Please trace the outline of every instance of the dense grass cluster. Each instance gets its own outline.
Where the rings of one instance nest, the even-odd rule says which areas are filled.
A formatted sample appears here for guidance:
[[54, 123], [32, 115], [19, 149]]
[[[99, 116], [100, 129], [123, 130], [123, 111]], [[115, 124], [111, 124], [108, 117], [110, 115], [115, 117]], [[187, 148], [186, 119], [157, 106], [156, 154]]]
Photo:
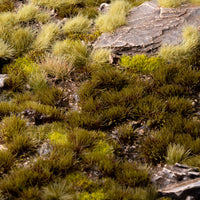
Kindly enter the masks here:
[[[94, 49], [90, 46], [102, 32], [112, 31], [126, 22], [126, 16], [131, 6], [138, 5], [144, 1], [126, 0], [107, 1], [99, 0], [33, 0], [25, 2], [0, 0], [0, 59], [1, 73], [8, 75], [3, 88], [0, 88], [0, 143], [4, 147], [0, 152], [0, 199], [11, 200], [51, 200], [55, 199], [92, 200], [155, 200], [159, 198], [150, 180], [151, 176], [150, 166], [166, 163], [171, 164], [179, 162], [200, 168], [200, 122], [197, 107], [193, 101], [197, 96], [200, 84], [199, 57], [200, 37], [198, 29], [192, 26], [186, 27], [183, 32], [183, 43], [179, 45], [162, 47], [159, 56], [150, 57], [146, 55], [122, 56], [117, 66], [109, 64], [111, 49]], [[99, 14], [98, 7], [103, 2], [110, 3], [110, 10], [104, 14]], [[133, 152], [126, 152], [126, 147], [137, 146]], [[142, 128], [145, 134], [140, 134]], [[47, 151], [42, 151], [45, 146]]]
[[198, 0], [158, 0], [158, 3], [163, 7], [174, 7], [174, 8], [182, 5], [187, 3], [191, 3], [195, 5], [199, 5], [200, 3], [200, 1]]

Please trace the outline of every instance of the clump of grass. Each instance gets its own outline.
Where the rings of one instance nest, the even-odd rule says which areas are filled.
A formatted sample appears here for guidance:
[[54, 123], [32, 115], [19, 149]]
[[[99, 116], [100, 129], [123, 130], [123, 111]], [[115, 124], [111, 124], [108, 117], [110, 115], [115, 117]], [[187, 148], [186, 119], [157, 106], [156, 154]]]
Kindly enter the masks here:
[[0, 13], [0, 24], [6, 27], [12, 28], [12, 26], [14, 26], [18, 21], [16, 18], [16, 14], [13, 12], [2, 12], [4, 13]]
[[33, 4], [24, 4], [23, 7], [18, 10], [17, 15], [17, 19], [22, 22], [26, 22], [33, 21], [36, 17], [39, 12], [39, 8]]
[[18, 157], [19, 156], [25, 153], [30, 153], [35, 151], [36, 149], [36, 145], [31, 138], [24, 134], [20, 135], [17, 135], [13, 137], [12, 141], [9, 145], [8, 147], [10, 152], [14, 155]]
[[18, 29], [11, 34], [10, 41], [16, 51], [16, 56], [21, 56], [22, 54], [27, 52], [30, 48], [34, 38], [34, 36], [31, 30], [27, 28], [20, 28]]
[[107, 63], [109, 61], [109, 57], [111, 53], [111, 50], [107, 49], [103, 49], [104, 48], [100, 49], [97, 49], [92, 51], [91, 53], [92, 63], [95, 64], [100, 64]]
[[45, 58], [41, 63], [40, 66], [50, 77], [52, 77], [57, 80], [64, 80], [68, 78], [73, 69], [71, 65], [64, 56], [57, 56], [49, 54]]
[[66, 56], [68, 63], [71, 63], [75, 68], [76, 69], [83, 69], [87, 64], [90, 52], [86, 44], [79, 40], [75, 41], [67, 39], [66, 40], [61, 42], [61, 41], [56, 42], [54, 46], [53, 47], [53, 52], [55, 55], [59, 55]]
[[136, 139], [136, 133], [135, 133], [131, 124], [125, 124], [121, 125], [121, 126], [117, 128], [118, 132], [117, 136], [119, 140], [120, 143], [123, 144], [131, 144], [129, 145], [133, 144], [133, 143]]
[[13, 91], [23, 91], [25, 88], [25, 83], [27, 82], [27, 78], [26, 74], [21, 66], [13, 64], [14, 65], [9, 65], [4, 68], [3, 71], [8, 74], [8, 79], [6, 79], [5, 84], [5, 86], [7, 89], [11, 89]]
[[2, 117], [10, 115], [11, 113], [15, 113], [15, 112], [17, 109], [17, 107], [14, 103], [10, 102], [1, 101], [0, 104], [0, 117]]
[[189, 26], [189, 25], [185, 27], [183, 31], [183, 40], [182, 44], [176, 46], [172, 45], [164, 46], [160, 49], [159, 55], [165, 60], [172, 62], [183, 63], [187, 63], [191, 64], [195, 62], [197, 58], [198, 50], [200, 43], [200, 33], [197, 27], [191, 26]]
[[126, 71], [133, 73], [137, 72], [142, 73], [151, 73], [156, 70], [156, 69], [164, 64], [163, 60], [158, 57], [148, 57], [145, 55], [136, 55], [132, 57], [124, 55], [121, 58], [120, 65], [124, 67], [128, 70]]
[[91, 26], [92, 22], [91, 20], [90, 20], [86, 17], [82, 15], [79, 15], [66, 21], [65, 25], [63, 26], [63, 30], [65, 34], [74, 33], [84, 33], [88, 31]]
[[28, 82], [30, 86], [33, 91], [37, 91], [39, 90], [46, 89], [47, 87], [47, 75], [45, 71], [43, 70], [37, 70], [37, 71], [30, 73], [30, 75], [28, 79]]
[[[162, 138], [156, 137], [146, 137], [142, 145], [141, 149], [142, 153], [142, 157], [144, 157], [146, 161], [151, 163], [155, 165], [160, 162], [164, 161], [164, 160], [166, 153], [166, 149], [168, 145], [168, 141], [170, 141], [170, 139], [161, 137]], [[166, 131], [164, 131], [165, 135], [168, 134]], [[170, 136], [170, 133], [169, 134]]]
[[50, 23], [43, 25], [41, 30], [37, 36], [36, 39], [33, 44], [34, 49], [39, 50], [48, 49], [58, 37], [60, 33], [60, 30], [58, 26], [54, 23]]
[[167, 149], [167, 154], [166, 159], [167, 163], [171, 164], [175, 164], [175, 163], [184, 161], [190, 154], [190, 150], [186, 150], [183, 145], [182, 147], [180, 144], [169, 144], [168, 148]]
[[0, 172], [7, 173], [11, 168], [15, 159], [14, 155], [9, 152], [11, 151], [0, 151]]
[[[23, 111], [28, 109], [36, 111], [37, 114], [35, 118], [36, 122], [36, 124], [40, 124], [50, 122], [57, 121], [61, 121], [65, 118], [62, 110], [60, 110], [53, 106], [45, 105], [38, 103], [34, 101], [26, 101], [21, 104], [20, 105], [19, 109]], [[40, 116], [42, 115], [43, 117]]]
[[114, 157], [114, 149], [111, 145], [106, 142], [100, 140], [94, 147], [92, 151], [85, 151], [84, 154], [84, 160], [91, 166], [97, 166], [99, 171], [103, 172], [101, 173], [109, 174], [111, 175], [114, 171], [114, 166], [115, 162]]
[[15, 54], [15, 50], [8, 44], [1, 39], [0, 40], [0, 59], [6, 60], [11, 59], [13, 58]]
[[45, 24], [46, 23], [50, 20], [51, 17], [50, 12], [46, 11], [41, 11], [43, 12], [38, 13], [36, 17], [38, 22]]
[[44, 199], [45, 200], [62, 199], [71, 199], [71, 195], [68, 194], [67, 190], [68, 186], [65, 180], [60, 180], [60, 179], [56, 181], [43, 188], [43, 195], [42, 195]]
[[7, 117], [6, 117], [2, 120], [1, 127], [1, 132], [5, 138], [8, 142], [13, 140], [13, 139], [15, 136], [23, 134], [24, 130], [25, 130], [27, 125], [26, 124], [27, 121], [23, 119], [21, 119], [21, 118], [14, 115], [13, 116]]
[[[53, 106], [62, 106], [63, 101], [66, 97], [66, 96], [62, 90], [58, 88], [54, 87], [50, 88], [43, 88], [37, 91], [36, 90], [36, 95], [40, 103], [48, 105]], [[65, 106], [67, 106], [66, 104]]]
[[122, 184], [123, 182], [123, 184], [131, 187], [144, 186], [148, 185], [150, 180], [149, 178], [149, 174], [148, 169], [146, 166], [139, 165], [138, 167], [135, 163], [130, 163], [126, 161], [121, 165], [121, 169], [117, 172], [117, 177]]
[[77, 8], [77, 4], [81, 3], [81, 1], [79, 0], [63, 0], [59, 1], [53, 0], [48, 1], [46, 0], [32, 0], [33, 3], [38, 5], [46, 7], [51, 9], [55, 9], [59, 15], [59, 16], [63, 17], [68, 16], [71, 14], [76, 14], [78, 12], [76, 8]]
[[37, 161], [37, 162], [32, 165], [34, 166], [24, 168], [20, 168], [16, 169], [2, 179], [0, 183], [0, 188], [1, 192], [4, 196], [8, 196], [11, 198], [17, 198], [21, 197], [22, 193], [28, 189], [29, 188], [37, 186], [40, 187], [47, 183], [51, 180], [52, 176], [52, 174], [47, 166], [43, 165], [45, 164], [40, 162], [42, 161]]
[[189, 166], [197, 167], [200, 168], [200, 156], [198, 155], [190, 157], [183, 161], [183, 163], [188, 165]]
[[179, 6], [188, 1], [186, 0], [158, 0], [159, 5], [163, 7], [174, 7], [174, 8]]
[[95, 139], [97, 133], [96, 132], [92, 132], [82, 129], [77, 129], [77, 128], [73, 130], [75, 131], [69, 132], [67, 134], [67, 138], [66, 142], [67, 148], [77, 154], [79, 154], [84, 150], [93, 146], [94, 146], [95, 141], [96, 137]]
[[14, 9], [14, 0], [0, 0], [0, 12], [4, 12], [11, 11]]
[[50, 156], [49, 160], [47, 160], [46, 165], [50, 168], [54, 175], [65, 175], [73, 168], [74, 164], [74, 156], [73, 152], [67, 150], [65, 146], [57, 143], [55, 146], [53, 151]]
[[184, 98], [172, 97], [173, 98], [169, 98], [166, 104], [167, 104], [166, 110], [171, 113], [173, 112], [179, 115], [180, 116], [184, 116], [182, 117], [189, 116], [191, 113], [192, 115], [193, 109], [192, 102]]
[[65, 144], [67, 139], [66, 137], [68, 137], [66, 135], [58, 132], [53, 131], [55, 132], [50, 133], [48, 137], [52, 143]]
[[123, 25], [126, 24], [126, 15], [127, 15], [130, 8], [131, 8], [131, 4], [127, 1], [123, 0], [119, 0], [117, 1], [113, 1], [110, 6], [110, 11], [109, 9], [108, 13], [101, 15], [95, 20], [96, 25], [102, 33], [103, 32], [110, 32]]

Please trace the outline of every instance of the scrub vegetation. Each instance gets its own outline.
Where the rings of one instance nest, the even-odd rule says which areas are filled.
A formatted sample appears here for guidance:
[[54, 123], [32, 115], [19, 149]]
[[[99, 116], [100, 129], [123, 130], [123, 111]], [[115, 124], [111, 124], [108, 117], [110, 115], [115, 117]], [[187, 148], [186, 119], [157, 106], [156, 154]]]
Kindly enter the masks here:
[[[91, 44], [95, 41], [102, 32], [109, 32], [126, 23], [126, 16], [131, 6], [138, 5], [144, 1], [128, 0], [44, 0], [14, 1], [0, 0], [0, 58], [1, 74], [8, 74], [4, 85], [0, 90], [0, 142], [1, 146], [0, 155], [0, 200], [59, 200], [63, 199], [80, 200], [159, 200], [156, 189], [151, 182], [151, 168], [159, 164], [172, 164], [179, 162], [200, 168], [200, 122], [198, 106], [199, 101], [198, 96], [200, 84], [200, 35], [198, 28], [188, 25], [183, 31], [183, 43], [179, 45], [162, 47], [158, 56], [151, 57], [146, 55], [122, 56], [116, 65], [110, 63], [111, 49], [93, 49]], [[105, 2], [110, 4], [110, 10], [104, 14], [100, 14], [98, 7]], [[127, 147], [136, 146], [131, 152], [127, 152]]]

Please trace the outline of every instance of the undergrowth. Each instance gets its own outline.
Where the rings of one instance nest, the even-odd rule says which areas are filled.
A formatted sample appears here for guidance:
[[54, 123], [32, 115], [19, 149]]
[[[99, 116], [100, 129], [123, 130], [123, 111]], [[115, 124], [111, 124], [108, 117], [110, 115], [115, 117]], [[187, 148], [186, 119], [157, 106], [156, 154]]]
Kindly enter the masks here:
[[[198, 96], [200, 80], [199, 63], [199, 32], [196, 27], [188, 26], [183, 30], [183, 42], [179, 45], [162, 47], [158, 56], [137, 55], [131, 56], [123, 55], [117, 65], [109, 64], [113, 52], [109, 49], [94, 49], [91, 44], [104, 32], [109, 32], [126, 23], [126, 16], [132, 5], [137, 5], [144, 1], [131, 0], [127, 1], [79, 0], [32, 0], [18, 7], [18, 1], [0, 0], [0, 59], [1, 73], [8, 75], [0, 91], [0, 141], [2, 149], [0, 153], [0, 199], [26, 200], [31, 199], [43, 200], [58, 199], [80, 199], [119, 200], [123, 199], [138, 200], [157, 200], [156, 190], [151, 182], [151, 166], [159, 164], [173, 164], [178, 162], [199, 168], [200, 140], [200, 126], [198, 105], [199, 101]], [[109, 12], [99, 15], [98, 6], [104, 2], [111, 3]], [[195, 0], [191, 3], [200, 3]]]

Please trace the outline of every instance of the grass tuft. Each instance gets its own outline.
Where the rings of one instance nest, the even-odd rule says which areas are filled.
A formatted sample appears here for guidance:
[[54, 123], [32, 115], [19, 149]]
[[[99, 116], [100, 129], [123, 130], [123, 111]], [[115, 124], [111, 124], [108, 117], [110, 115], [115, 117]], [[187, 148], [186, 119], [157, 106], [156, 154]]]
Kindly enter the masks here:
[[40, 65], [41, 69], [45, 71], [50, 77], [52, 77], [57, 80], [64, 80], [68, 78], [73, 68], [64, 56], [57, 56], [49, 54], [45, 57], [45, 58], [41, 63]]
[[60, 33], [60, 30], [58, 26], [54, 23], [50, 23], [43, 25], [41, 30], [37, 36], [36, 39], [33, 44], [33, 48], [37, 50], [44, 50], [50, 48], [53, 43], [58, 37]]
[[98, 27], [101, 32], [109, 32], [113, 31], [117, 28], [125, 24], [126, 24], [126, 16], [131, 7], [131, 5], [128, 1], [124, 0], [116, 0], [118, 1], [113, 1], [110, 6], [110, 11], [109, 9], [108, 13], [101, 15], [100, 16], [96, 18], [95, 22], [97, 27]]
[[184, 161], [190, 154], [190, 150], [186, 150], [183, 145], [182, 147], [180, 144], [169, 144], [168, 148], [167, 149], [167, 154], [166, 159], [167, 163], [172, 164], [173, 164]]
[[63, 30], [65, 34], [74, 33], [83, 33], [88, 32], [89, 28], [91, 27], [92, 21], [90, 20], [86, 17], [82, 15], [79, 15], [66, 21], [65, 25], [63, 26]]
[[15, 54], [15, 50], [8, 44], [1, 39], [0, 40], [0, 59], [6, 60], [11, 59], [13, 58]]
[[39, 12], [39, 8], [33, 4], [24, 4], [23, 7], [18, 10], [17, 15], [17, 19], [22, 22], [26, 22], [33, 21], [36, 17]]

